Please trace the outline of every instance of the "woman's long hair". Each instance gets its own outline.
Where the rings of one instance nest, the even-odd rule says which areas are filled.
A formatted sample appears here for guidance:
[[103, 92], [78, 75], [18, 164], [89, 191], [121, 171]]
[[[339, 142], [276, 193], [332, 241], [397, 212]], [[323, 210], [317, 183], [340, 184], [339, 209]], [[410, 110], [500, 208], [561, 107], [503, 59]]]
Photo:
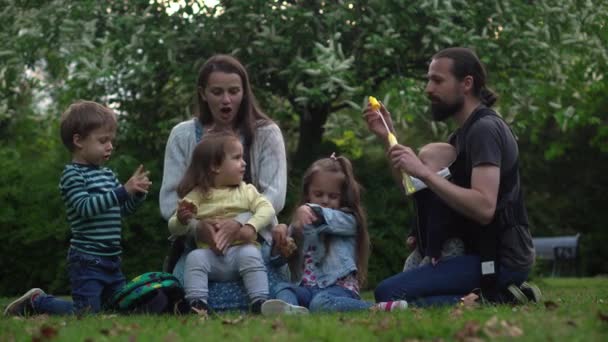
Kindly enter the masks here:
[[266, 125], [273, 122], [259, 107], [251, 88], [247, 71], [241, 63], [235, 58], [229, 55], [218, 54], [211, 57], [203, 64], [199, 71], [197, 85], [197, 115], [202, 125], [209, 125], [213, 123], [213, 117], [207, 103], [200, 94], [200, 89], [204, 90], [207, 86], [210, 75], [214, 72], [233, 73], [238, 75], [242, 82], [243, 97], [236, 116], [233, 123], [233, 129], [244, 137], [244, 146], [248, 147], [253, 143], [255, 136], [255, 130], [258, 125]]
[[[361, 202], [361, 186], [355, 179], [351, 163], [346, 157], [333, 157], [320, 159], [316, 161], [308, 168], [303, 177], [302, 186], [302, 193], [300, 201], [296, 208], [310, 202], [309, 195], [310, 186], [315, 176], [320, 172], [330, 172], [342, 175], [342, 179], [340, 203], [340, 210], [345, 210], [354, 215], [357, 223], [356, 246], [356, 251], [357, 279], [361, 288], [367, 280], [368, 266], [368, 261], [370, 253], [370, 241], [367, 226], [367, 217]], [[292, 273], [298, 274], [301, 273], [298, 257], [290, 259], [289, 263]], [[325, 241], [326, 247], [329, 246], [329, 237]], [[301, 242], [297, 245], [301, 248]]]
[[205, 134], [195, 148], [192, 154], [191, 162], [177, 188], [178, 197], [182, 198], [195, 189], [199, 190], [205, 197], [214, 185], [214, 180], [215, 176], [213, 170], [214, 168], [218, 168], [223, 162], [225, 158], [225, 150], [227, 145], [232, 142], [236, 142], [240, 143], [239, 139], [235, 134], [228, 132], [211, 132]]

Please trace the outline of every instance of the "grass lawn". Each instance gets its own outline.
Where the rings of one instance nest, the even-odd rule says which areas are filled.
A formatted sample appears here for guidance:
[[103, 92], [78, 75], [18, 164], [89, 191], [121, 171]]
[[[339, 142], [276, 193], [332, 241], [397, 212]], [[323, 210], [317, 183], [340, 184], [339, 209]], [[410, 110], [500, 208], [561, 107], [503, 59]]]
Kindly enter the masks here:
[[[184, 316], [132, 316], [100, 315], [81, 318], [71, 317], [50, 317], [45, 315], [28, 318], [1, 317], [0, 322], [0, 341], [34, 341], [57, 340], [80, 341], [174, 341], [191, 340], [214, 341], [218, 340], [231, 341], [237, 340], [270, 341], [358, 341], [379, 340], [412, 341], [421, 340], [444, 341], [454, 340], [467, 341], [510, 340], [514, 337], [520, 340], [541, 341], [608, 341], [608, 278], [549, 278], [535, 281], [544, 293], [543, 303], [520, 306], [485, 306], [474, 308], [453, 307], [426, 309], [411, 308], [406, 311], [389, 313], [363, 312], [270, 318], [233, 313], [204, 319], [194, 315]], [[0, 303], [3, 307], [14, 298], [0, 298]]]

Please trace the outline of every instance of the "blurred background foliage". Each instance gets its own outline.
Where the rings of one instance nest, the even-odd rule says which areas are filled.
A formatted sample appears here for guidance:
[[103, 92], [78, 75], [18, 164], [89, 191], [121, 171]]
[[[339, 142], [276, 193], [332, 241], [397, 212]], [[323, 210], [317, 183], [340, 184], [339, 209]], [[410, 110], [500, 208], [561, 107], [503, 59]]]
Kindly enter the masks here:
[[109, 164], [125, 181], [140, 162], [152, 171], [154, 185], [143, 208], [124, 222], [124, 272], [129, 276], [160, 269], [167, 246], [167, 228], [159, 213], [157, 196], [161, 181], [164, 146], [172, 125], [192, 116], [197, 68], [214, 53], [232, 53], [248, 67], [255, 93], [264, 110], [282, 127], [289, 154], [289, 178], [288, 201], [280, 220], [287, 221], [299, 194], [301, 172], [312, 160], [335, 151], [353, 160], [356, 174], [366, 188], [364, 199], [369, 216], [373, 253], [370, 262], [369, 288], [388, 275], [398, 272], [407, 253], [404, 241], [412, 221], [412, 208], [391, 179], [380, 143], [367, 132], [360, 115], [368, 94], [377, 96], [392, 111], [400, 141], [415, 148], [434, 140], [444, 140], [454, 126], [430, 121], [423, 89], [429, 60], [436, 51], [449, 46], [466, 46], [474, 48], [488, 68], [490, 85], [501, 95], [497, 108], [519, 137], [521, 164], [533, 236], [582, 233], [584, 274], [593, 275], [608, 272], [608, 250], [602, 247], [608, 236], [604, 191], [608, 190], [608, 128], [607, 121], [608, 3], [579, 0], [500, 1], [424, 0], [276, 1], [272, 0], [168, 1], [164, 0], [50, 1], [0, 0], [0, 220], [1, 262], [0, 294], [13, 295], [35, 285], [59, 294], [69, 292], [64, 260], [69, 243], [69, 231], [58, 189], [59, 174], [70, 156], [60, 143], [57, 126], [60, 113], [75, 99], [88, 99], [108, 104], [120, 114], [120, 129], [115, 153]]

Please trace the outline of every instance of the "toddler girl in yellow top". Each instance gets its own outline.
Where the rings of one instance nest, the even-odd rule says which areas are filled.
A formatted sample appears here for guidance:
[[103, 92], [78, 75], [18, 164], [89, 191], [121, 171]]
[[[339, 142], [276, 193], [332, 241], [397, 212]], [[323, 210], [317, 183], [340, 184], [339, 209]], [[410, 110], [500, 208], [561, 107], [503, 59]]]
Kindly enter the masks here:
[[[169, 230], [175, 236], [185, 235], [192, 231], [198, 231], [197, 244], [200, 248], [189, 253], [185, 262], [184, 282], [185, 296], [194, 311], [208, 310], [208, 281], [231, 281], [242, 277], [246, 289], [251, 302], [251, 310], [259, 313], [261, 305], [268, 297], [268, 279], [260, 250], [255, 243], [258, 231], [270, 224], [275, 215], [274, 207], [251, 185], [243, 182], [246, 164], [243, 157], [243, 147], [237, 136], [227, 132], [205, 134], [194, 150], [191, 163], [178, 187], [178, 194], [181, 199], [176, 212], [169, 221]], [[233, 218], [242, 213], [251, 213], [251, 217], [237, 231], [224, 229], [217, 224], [212, 224], [212, 229], [194, 229], [207, 226], [198, 224], [200, 219]]]

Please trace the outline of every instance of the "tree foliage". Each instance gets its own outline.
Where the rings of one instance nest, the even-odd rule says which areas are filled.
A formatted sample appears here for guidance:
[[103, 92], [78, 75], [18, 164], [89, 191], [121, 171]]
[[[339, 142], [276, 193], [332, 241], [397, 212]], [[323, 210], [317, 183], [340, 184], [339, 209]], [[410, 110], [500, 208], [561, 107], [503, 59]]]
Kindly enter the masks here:
[[[579, 0], [498, 1], [422, 0], [411, 2], [392, 0], [331, 1], [309, 0], [272, 1], [260, 0], [225, 0], [212, 7], [201, 1], [133, 0], [87, 1], [0, 1], [0, 136], [1, 218], [6, 252], [20, 261], [9, 264], [4, 257], [0, 265], [15, 277], [15, 281], [0, 283], [0, 292], [20, 292], [24, 285], [47, 284], [63, 289], [62, 260], [69, 236], [56, 186], [62, 165], [69, 158], [60, 145], [57, 133], [58, 116], [75, 99], [89, 99], [107, 103], [121, 115], [118, 147], [110, 165], [125, 179], [141, 161], [151, 170], [155, 182], [146, 205], [125, 225], [125, 269], [132, 274], [156, 268], [164, 252], [166, 229], [157, 211], [157, 197], [162, 171], [162, 156], [168, 131], [176, 123], [192, 115], [198, 66], [214, 53], [233, 53], [246, 64], [261, 106], [282, 126], [291, 155], [289, 204], [297, 197], [300, 169], [319, 156], [337, 149], [355, 160], [356, 170], [367, 189], [366, 198], [375, 248], [371, 278], [377, 280], [398, 270], [405, 253], [401, 240], [412, 213], [397, 190], [388, 191], [392, 184], [378, 142], [368, 135], [359, 116], [367, 94], [379, 97], [392, 111], [401, 141], [413, 146], [446, 137], [452, 127], [430, 121], [424, 91], [426, 69], [431, 56], [441, 48], [458, 45], [473, 47], [488, 67], [491, 84], [501, 96], [498, 109], [512, 125], [519, 138], [526, 189], [534, 234], [553, 234], [579, 230], [584, 233], [590, 273], [608, 272], [598, 256], [607, 256], [593, 237], [606, 237], [600, 224], [608, 219], [602, 208], [602, 192], [608, 185], [606, 174], [608, 143], [606, 81], [608, 54], [608, 3]], [[34, 267], [37, 271], [27, 275], [22, 270]], [[146, 248], [138, 248], [137, 242], [145, 241]]]

